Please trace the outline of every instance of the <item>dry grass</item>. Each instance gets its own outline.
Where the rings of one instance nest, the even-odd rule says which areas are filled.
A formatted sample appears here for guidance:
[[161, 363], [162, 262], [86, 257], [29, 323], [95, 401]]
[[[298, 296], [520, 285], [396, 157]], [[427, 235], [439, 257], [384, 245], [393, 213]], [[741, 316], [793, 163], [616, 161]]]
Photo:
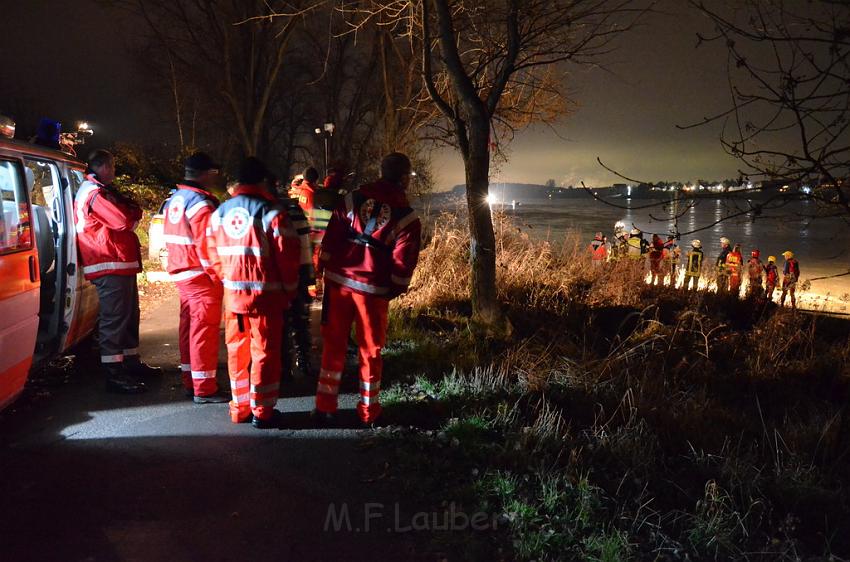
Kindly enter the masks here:
[[[638, 264], [626, 261], [597, 268], [592, 265], [584, 242], [577, 234], [569, 234], [560, 242], [551, 242], [535, 240], [511, 222], [509, 217], [498, 213], [493, 216], [497, 242], [497, 284], [499, 297], [507, 302], [559, 311], [570, 301], [579, 298], [591, 305], [634, 306], [639, 302], [639, 292], [633, 289], [641, 283], [645, 273]], [[469, 263], [470, 240], [464, 217], [447, 212], [437, 217], [426, 236], [428, 243], [423, 251], [409, 292], [398, 301], [401, 306], [417, 309], [428, 309], [467, 301], [470, 280]]]
[[[451, 375], [434, 384], [450, 402], [435, 410], [437, 416], [472, 417], [500, 434], [485, 433], [488, 446], [469, 449], [512, 452], [473, 461], [504, 480], [563, 478], [572, 483], [585, 481], [604, 507], [587, 528], [567, 532], [574, 556], [589, 556], [585, 534], [594, 529], [641, 559], [720, 559], [767, 560], [850, 555], [850, 471], [850, 422], [846, 413], [850, 390], [850, 330], [844, 321], [798, 313], [703, 292], [689, 294], [643, 284], [644, 273], [630, 262], [594, 268], [581, 240], [571, 236], [556, 244], [535, 241], [497, 215], [498, 290], [517, 329], [513, 340], [490, 347], [476, 347], [479, 362], [491, 367]], [[468, 240], [462, 220], [442, 215], [435, 224], [411, 290], [400, 302], [411, 318], [437, 316], [457, 318], [467, 304]], [[460, 322], [454, 334], [442, 327], [438, 337], [441, 350], [479, 345]], [[525, 506], [538, 515], [514, 527], [520, 534], [538, 530], [542, 501], [529, 495]], [[520, 558], [558, 559], [545, 543]], [[430, 330], [414, 331], [407, 335], [427, 341]], [[528, 477], [529, 462], [543, 472]]]

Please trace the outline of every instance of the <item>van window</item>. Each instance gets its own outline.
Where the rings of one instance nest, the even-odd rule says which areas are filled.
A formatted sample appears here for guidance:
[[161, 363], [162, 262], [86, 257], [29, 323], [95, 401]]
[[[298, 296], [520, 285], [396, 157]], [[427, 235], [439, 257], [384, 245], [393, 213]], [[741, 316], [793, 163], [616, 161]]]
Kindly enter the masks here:
[[44, 161], [26, 159], [25, 164], [25, 171], [32, 204], [43, 208], [51, 222], [61, 222], [61, 217], [58, 213], [59, 209], [57, 198], [62, 193], [61, 182], [58, 171], [54, 164]]
[[0, 160], [0, 203], [2, 203], [2, 213], [0, 213], [0, 254], [3, 254], [32, 248], [32, 237], [28, 203], [26, 197], [26, 193], [20, 168], [15, 162]]
[[71, 192], [72, 198], [75, 197], [77, 192], [84, 181], [84, 174], [81, 170], [71, 169], [69, 171], [69, 175], [71, 188]]

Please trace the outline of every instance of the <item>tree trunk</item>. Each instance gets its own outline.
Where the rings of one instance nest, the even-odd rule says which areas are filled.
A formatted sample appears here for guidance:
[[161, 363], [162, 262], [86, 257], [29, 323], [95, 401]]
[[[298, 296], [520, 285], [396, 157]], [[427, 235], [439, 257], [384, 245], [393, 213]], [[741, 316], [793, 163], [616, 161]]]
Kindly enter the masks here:
[[496, 284], [496, 244], [490, 207], [487, 200], [489, 192], [489, 121], [485, 118], [471, 119], [468, 128], [468, 150], [463, 154], [464, 160], [470, 239], [471, 281], [470, 291], [473, 311], [473, 322], [489, 336], [504, 337], [510, 334], [511, 326], [503, 312], [497, 297]]

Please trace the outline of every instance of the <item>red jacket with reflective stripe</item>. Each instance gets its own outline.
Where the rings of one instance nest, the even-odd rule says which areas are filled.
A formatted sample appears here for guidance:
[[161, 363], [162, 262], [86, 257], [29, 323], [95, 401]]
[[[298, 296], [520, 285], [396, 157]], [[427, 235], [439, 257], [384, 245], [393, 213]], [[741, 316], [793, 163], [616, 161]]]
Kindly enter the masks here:
[[[324, 278], [362, 294], [385, 296], [391, 298], [406, 291], [417, 263], [421, 242], [421, 224], [415, 212], [410, 206], [404, 193], [397, 185], [382, 180], [365, 186], [346, 196], [343, 204], [334, 211], [322, 244], [321, 260], [324, 267]], [[370, 239], [363, 237], [364, 231], [374, 217], [374, 228]]]
[[174, 282], [190, 279], [205, 272], [213, 274], [207, 251], [207, 237], [206, 233], [212, 214], [218, 206], [218, 200], [209, 192], [196, 183], [188, 181], [177, 185], [177, 190], [171, 196], [165, 208], [164, 239], [168, 252], [168, 272]]
[[77, 239], [80, 262], [84, 277], [89, 280], [108, 275], [134, 275], [141, 271], [141, 256], [139, 239], [133, 231], [142, 217], [142, 209], [134, 202], [112, 188], [101, 183], [94, 174], [89, 174], [77, 193], [74, 201]]
[[300, 241], [286, 211], [262, 185], [238, 185], [231, 199], [224, 202], [212, 215], [210, 222], [211, 239], [208, 244], [209, 258], [224, 287], [224, 303], [226, 310], [239, 314], [258, 312], [275, 313], [287, 307], [298, 286], [298, 273], [300, 257]]

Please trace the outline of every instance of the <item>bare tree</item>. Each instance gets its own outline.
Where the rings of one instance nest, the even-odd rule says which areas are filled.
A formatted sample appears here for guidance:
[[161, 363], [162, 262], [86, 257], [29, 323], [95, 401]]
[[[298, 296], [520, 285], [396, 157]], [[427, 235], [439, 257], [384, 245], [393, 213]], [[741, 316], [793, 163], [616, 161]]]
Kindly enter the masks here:
[[500, 143], [510, 139], [516, 130], [533, 122], [551, 122], [563, 114], [568, 106], [564, 78], [568, 63], [589, 65], [611, 51], [613, 38], [632, 27], [648, 7], [624, 0], [374, 0], [345, 3], [346, 9], [360, 13], [362, 18], [354, 29], [375, 18], [396, 34], [421, 43], [421, 71], [429, 98], [442, 120], [431, 124], [442, 140], [452, 140], [464, 159], [471, 245], [472, 280], [470, 289], [475, 323], [490, 333], [503, 334], [511, 330], [496, 295], [496, 251], [492, 220], [487, 200], [492, 156], [499, 153]]
[[[195, 91], [204, 94], [216, 117], [223, 116], [239, 143], [242, 152], [247, 155], [269, 156], [271, 142], [280, 136], [279, 120], [282, 116], [275, 110], [286, 94], [284, 63], [291, 54], [290, 45], [297, 24], [317, 5], [306, 1], [294, 11], [290, 2], [266, 0], [125, 0], [123, 4], [138, 13], [148, 25], [151, 40], [165, 56], [161, 64], [168, 67], [162, 74], [169, 77], [169, 93], [173, 96], [181, 142], [185, 143], [182, 109], [177, 77], [193, 85]], [[265, 17], [274, 12], [275, 17]]]
[[764, 180], [776, 180], [810, 186], [813, 191], [804, 195], [821, 203], [822, 216], [850, 216], [850, 184], [847, 177], [850, 170], [850, 2], [834, 0], [814, 0], [806, 2], [783, 0], [747, 0], [732, 7], [702, 0], [691, 0], [691, 4], [711, 21], [714, 33], [710, 36], [698, 35], [699, 42], [723, 42], [728, 52], [728, 73], [731, 104], [727, 110], [684, 128], [723, 120], [722, 147], [742, 163], [741, 176]]

